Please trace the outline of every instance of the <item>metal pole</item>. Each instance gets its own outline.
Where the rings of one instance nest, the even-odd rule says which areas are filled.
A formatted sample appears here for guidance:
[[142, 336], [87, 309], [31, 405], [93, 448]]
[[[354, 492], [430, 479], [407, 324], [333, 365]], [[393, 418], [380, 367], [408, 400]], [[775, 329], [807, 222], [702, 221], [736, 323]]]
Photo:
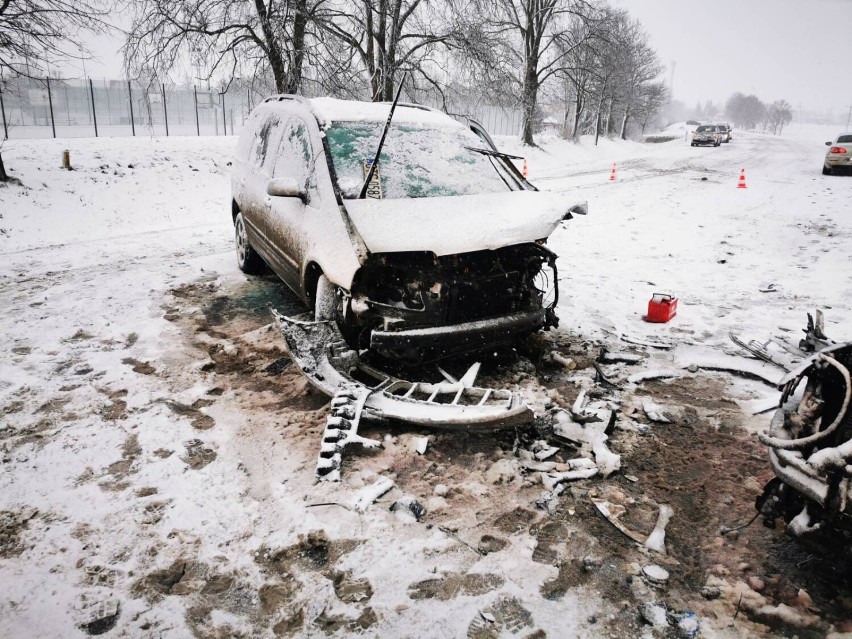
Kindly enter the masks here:
[[227, 127], [225, 109], [225, 94], [224, 90], [221, 94], [222, 109], [223, 115], [223, 121], [224, 135], [227, 136]]
[[49, 104], [51, 119], [53, 138], [56, 138], [55, 122], [54, 118], [54, 114], [52, 100], [51, 90], [50, 86], [49, 77], [50, 76], [46, 77], [46, 82]]
[[4, 140], [8, 138], [8, 128], [6, 116], [2, 90], [0, 90], [0, 112], [2, 112], [2, 117], [4, 129]]
[[93, 87], [91, 78], [89, 78], [90, 92], [91, 96], [92, 110], [93, 119], [95, 132], [95, 136], [98, 137], [98, 132], [96, 114], [95, 102], [94, 98]]
[[133, 107], [132, 100], [132, 93], [131, 82], [129, 79], [127, 82], [129, 99], [130, 119], [131, 124], [132, 128], [132, 133], [135, 138], [135, 127]]
[[850, 120], [852, 120], [852, 106], [850, 106], [849, 109], [849, 114], [847, 118], [847, 122], [846, 129], [848, 132], [849, 128]]
[[161, 83], [162, 90], [163, 104], [164, 115], [166, 134], [167, 138], [169, 136], [168, 121], [167, 109], [166, 102], [166, 95], [165, 90], [164, 83]]
[[197, 90], [196, 86], [194, 84], [193, 88], [194, 94], [195, 120], [196, 118], [197, 135], [200, 136], [200, 128], [198, 111]]

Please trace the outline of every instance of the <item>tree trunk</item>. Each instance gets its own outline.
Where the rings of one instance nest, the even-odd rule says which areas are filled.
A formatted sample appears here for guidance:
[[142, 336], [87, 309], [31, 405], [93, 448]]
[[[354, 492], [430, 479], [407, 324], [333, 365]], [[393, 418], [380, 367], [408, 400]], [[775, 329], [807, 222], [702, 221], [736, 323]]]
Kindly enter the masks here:
[[303, 64], [305, 55], [305, 40], [309, 16], [307, 12], [307, 5], [306, 0], [299, 0], [296, 4], [296, 11], [294, 16], [294, 20], [292, 45], [292, 57], [289, 68], [286, 75], [285, 93], [292, 94], [298, 94], [301, 88]]
[[538, 83], [538, 77], [536, 72], [537, 61], [528, 60], [525, 71], [522, 92], [522, 113], [523, 117], [522, 138], [522, 142], [527, 145], [534, 146], [533, 130], [535, 109], [537, 101]]
[[579, 91], [575, 103], [575, 110], [573, 127], [572, 134], [572, 139], [577, 140], [579, 136], [579, 123], [584, 107], [584, 101], [580, 96]]
[[284, 57], [274, 31], [270, 22], [266, 7], [263, 0], [255, 0], [255, 6], [258, 16], [266, 46], [267, 57], [269, 61], [276, 87], [277, 93], [288, 93], [288, 86], [289, 84], [287, 71], [285, 67]]
[[620, 137], [622, 140], [626, 140], [626, 132], [629, 119], [630, 115], [628, 110], [626, 108], [624, 115], [621, 128]]
[[9, 177], [6, 172], [5, 167], [2, 156], [2, 152], [0, 152], [0, 182], [4, 183], [9, 181]]

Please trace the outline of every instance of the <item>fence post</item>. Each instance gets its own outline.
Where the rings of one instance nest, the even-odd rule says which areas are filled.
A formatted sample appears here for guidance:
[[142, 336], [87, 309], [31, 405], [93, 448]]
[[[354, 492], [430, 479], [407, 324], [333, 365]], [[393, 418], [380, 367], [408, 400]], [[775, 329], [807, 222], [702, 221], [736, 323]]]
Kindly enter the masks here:
[[135, 127], [133, 107], [132, 100], [132, 93], [131, 82], [129, 79], [127, 82], [129, 100], [130, 118], [132, 130], [132, 134], [135, 138]]
[[3, 99], [3, 93], [1, 88], [0, 90], [0, 112], [2, 112], [2, 116], [4, 131], [4, 140], [8, 138], [8, 128], [6, 116], [5, 111], [5, 107]]
[[166, 96], [164, 83], [161, 83], [163, 103], [164, 115], [166, 134], [167, 138], [169, 136], [168, 121], [167, 109], [166, 102]]
[[194, 84], [193, 88], [194, 94], [195, 117], [196, 121], [197, 135], [200, 136], [200, 128], [198, 110], [197, 92], [197, 88]]
[[223, 123], [224, 135], [227, 136], [227, 126], [225, 108], [225, 91], [221, 92], [222, 101]]
[[54, 118], [54, 114], [52, 100], [51, 89], [49, 80], [49, 76], [46, 77], [46, 82], [49, 104], [51, 119], [53, 138], [56, 138], [55, 122]]
[[98, 137], [98, 131], [96, 115], [96, 111], [92, 81], [89, 77], [90, 93], [91, 97], [92, 109], [93, 120], [95, 132], [95, 136]]

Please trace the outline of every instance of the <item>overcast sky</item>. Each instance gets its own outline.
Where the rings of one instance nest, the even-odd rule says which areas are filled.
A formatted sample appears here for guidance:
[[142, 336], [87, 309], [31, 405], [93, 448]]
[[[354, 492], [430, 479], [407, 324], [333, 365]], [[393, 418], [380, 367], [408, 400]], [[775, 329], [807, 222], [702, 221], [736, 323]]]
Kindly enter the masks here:
[[[852, 29], [852, 0], [609, 0], [612, 5], [626, 9], [642, 23], [667, 70], [664, 78], [669, 82], [674, 62], [674, 97], [690, 106], [709, 99], [722, 106], [732, 92], [754, 93], [766, 103], [785, 98], [798, 110], [801, 104], [806, 110], [833, 110], [836, 115], [846, 112], [852, 103], [852, 44], [849, 34]], [[117, 78], [122, 76], [118, 39], [99, 38], [90, 43], [99, 60], [87, 63], [86, 72], [95, 77]]]
[[849, 36], [852, 25], [852, 0], [610, 0], [612, 5], [626, 9], [642, 23], [667, 70], [666, 81], [671, 79], [672, 63], [676, 63], [674, 77], [674, 97], [690, 106], [710, 99], [723, 105], [732, 92], [753, 93], [766, 102], [784, 98], [798, 110], [800, 102], [805, 109], [834, 109], [835, 113], [845, 112], [852, 103], [852, 41]]

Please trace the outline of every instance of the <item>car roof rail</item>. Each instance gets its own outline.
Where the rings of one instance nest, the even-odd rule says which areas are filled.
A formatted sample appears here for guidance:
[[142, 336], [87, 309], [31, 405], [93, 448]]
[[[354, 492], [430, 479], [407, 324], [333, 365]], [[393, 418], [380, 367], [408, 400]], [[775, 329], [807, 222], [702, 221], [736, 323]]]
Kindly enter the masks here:
[[288, 100], [297, 101], [303, 103], [307, 103], [307, 100], [304, 96], [292, 94], [278, 94], [265, 98], [262, 103], [287, 101]]

